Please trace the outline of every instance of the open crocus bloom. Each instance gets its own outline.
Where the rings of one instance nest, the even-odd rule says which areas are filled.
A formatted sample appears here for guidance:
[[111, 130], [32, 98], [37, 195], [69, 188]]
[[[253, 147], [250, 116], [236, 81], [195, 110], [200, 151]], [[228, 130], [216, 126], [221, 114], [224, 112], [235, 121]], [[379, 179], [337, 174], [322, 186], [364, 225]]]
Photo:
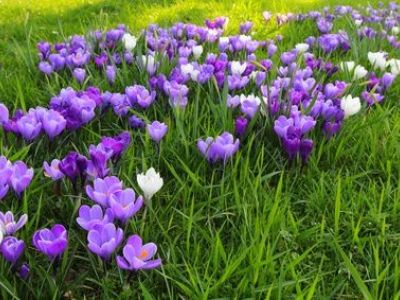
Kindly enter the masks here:
[[137, 235], [133, 235], [128, 238], [127, 244], [123, 247], [123, 256], [117, 256], [116, 258], [117, 264], [119, 268], [132, 271], [136, 271], [142, 269], [152, 269], [157, 267], [161, 265], [161, 259], [152, 259], [157, 251], [157, 246], [153, 243], [148, 243], [143, 246], [142, 239]]
[[53, 259], [62, 254], [66, 249], [68, 245], [67, 231], [64, 226], [59, 224], [55, 224], [51, 229], [46, 228], [36, 231], [34, 235], [32, 241], [35, 248], [41, 252], [49, 257], [49, 259]]
[[108, 259], [118, 246], [121, 242], [123, 238], [123, 233], [122, 229], [118, 228], [117, 229], [113, 223], [109, 223], [105, 225], [96, 225], [93, 229], [89, 231], [87, 239], [88, 239], [88, 247], [91, 251], [99, 256], [104, 259]]
[[122, 191], [122, 182], [115, 176], [110, 177], [106, 177], [103, 179], [99, 178], [95, 179], [93, 183], [93, 187], [89, 185], [86, 188], [86, 192], [90, 199], [91, 199], [103, 207], [108, 207], [108, 202], [111, 196], [116, 193]]
[[16, 232], [26, 224], [28, 218], [27, 214], [23, 214], [16, 223], [13, 213], [9, 211], [4, 214], [3, 212], [0, 212], [0, 231], [2, 230], [5, 235], [12, 235]]
[[113, 222], [114, 216], [111, 209], [106, 209], [104, 213], [100, 205], [94, 205], [91, 207], [84, 205], [79, 208], [79, 216], [77, 219], [77, 223], [84, 229], [88, 231], [92, 229], [96, 225], [104, 225]]

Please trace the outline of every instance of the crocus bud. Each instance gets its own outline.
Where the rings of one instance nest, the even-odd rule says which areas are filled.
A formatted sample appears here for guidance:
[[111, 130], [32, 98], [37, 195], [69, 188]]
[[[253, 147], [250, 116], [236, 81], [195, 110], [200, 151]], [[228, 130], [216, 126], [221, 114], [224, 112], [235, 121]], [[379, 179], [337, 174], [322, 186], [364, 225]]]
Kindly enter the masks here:
[[235, 121], [235, 129], [236, 133], [238, 136], [242, 136], [245, 132], [247, 128], [248, 124], [248, 122], [247, 118], [242, 117], [238, 117]]

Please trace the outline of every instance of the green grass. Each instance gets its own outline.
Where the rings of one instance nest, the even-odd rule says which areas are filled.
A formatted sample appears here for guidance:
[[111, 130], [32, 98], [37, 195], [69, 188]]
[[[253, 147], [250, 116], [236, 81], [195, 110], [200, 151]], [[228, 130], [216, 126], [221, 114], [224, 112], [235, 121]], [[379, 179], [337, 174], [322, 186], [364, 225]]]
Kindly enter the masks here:
[[[60, 197], [53, 194], [51, 183], [41, 173], [42, 161], [62, 157], [74, 147], [85, 154], [89, 143], [97, 144], [100, 136], [113, 134], [127, 128], [127, 124], [109, 114], [76, 132], [65, 135], [51, 145], [44, 138], [28, 147], [20, 142], [7, 143], [1, 134], [0, 149], [11, 160], [22, 159], [35, 168], [36, 176], [23, 198], [19, 200], [10, 196], [0, 203], [0, 211], [28, 212], [30, 220], [20, 234], [29, 246], [25, 255], [31, 266], [31, 278], [26, 283], [17, 278], [5, 261], [0, 260], [0, 298], [81, 299], [85, 293], [87, 298], [122, 299], [142, 298], [195, 299], [217, 298], [294, 299], [398, 299], [400, 295], [400, 169], [400, 112], [398, 96], [400, 85], [397, 80], [384, 103], [347, 120], [341, 133], [329, 142], [319, 137], [308, 166], [289, 165], [277, 144], [277, 139], [263, 120], [258, 120], [259, 130], [252, 131], [236, 156], [225, 168], [208, 166], [195, 147], [197, 138], [232, 129], [230, 114], [215, 104], [216, 93], [207, 94], [199, 89], [191, 92], [190, 103], [184, 114], [176, 116], [172, 111], [150, 110], [145, 118], [163, 120], [169, 124], [170, 130], [158, 153], [144, 133], [133, 133], [134, 142], [114, 172], [129, 186], [137, 188], [135, 174], [152, 165], [161, 172], [165, 185], [145, 214], [141, 213], [127, 227], [129, 233], [138, 233], [147, 241], [157, 242], [164, 265], [161, 269], [136, 274], [130, 280], [112, 264], [106, 265], [106, 273], [97, 258], [86, 250], [86, 237], [75, 221], [77, 206], [86, 201], [85, 195], [73, 196], [67, 183], [62, 187], [64, 192]], [[45, 104], [67, 84], [77, 87], [73, 81], [46, 82], [36, 69], [35, 43], [42, 39], [58, 41], [74, 33], [86, 33], [89, 29], [106, 28], [125, 22], [136, 33], [151, 22], [167, 25], [175, 21], [202, 23], [205, 18], [223, 15], [230, 16], [230, 29], [233, 33], [240, 22], [249, 19], [256, 20], [255, 29], [257, 37], [271, 37], [280, 32], [285, 35], [284, 50], [316, 31], [310, 22], [300, 26], [291, 24], [280, 29], [263, 26], [261, 12], [268, 9], [274, 11], [295, 11], [319, 8], [329, 4], [355, 3], [355, 1], [170, 1], [86, 1], [68, 0], [55, 4], [51, 0], [31, 1], [0, 1], [0, 100], [13, 107], [27, 108]], [[55, 279], [45, 257], [34, 250], [30, 242], [33, 231], [57, 223], [67, 224], [70, 244]], [[366, 51], [380, 51], [381, 45], [364, 41], [353, 45], [359, 51], [351, 51], [344, 57], [331, 57], [336, 61], [353, 59], [367, 66]], [[113, 89], [120, 90], [132, 81], [143, 81], [138, 74], [130, 74], [125, 70], [123, 78]], [[111, 89], [104, 80], [95, 75], [93, 81], [103, 89]], [[343, 20], [334, 28], [349, 28], [349, 23]], [[392, 50], [392, 57], [400, 54]]]

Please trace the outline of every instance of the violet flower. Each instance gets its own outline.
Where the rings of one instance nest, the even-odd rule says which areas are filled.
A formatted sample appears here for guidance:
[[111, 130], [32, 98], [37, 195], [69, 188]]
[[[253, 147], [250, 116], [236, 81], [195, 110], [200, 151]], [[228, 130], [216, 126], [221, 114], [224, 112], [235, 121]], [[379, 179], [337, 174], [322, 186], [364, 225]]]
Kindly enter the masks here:
[[95, 225], [103, 225], [114, 222], [114, 215], [111, 209], [106, 209], [104, 213], [101, 207], [97, 204], [90, 207], [86, 205], [82, 205], [79, 210], [79, 217], [77, 218], [77, 222], [83, 229], [88, 231], [94, 228]]
[[0, 212], [0, 230], [4, 231], [5, 236], [6, 235], [12, 235], [14, 234], [25, 225], [28, 219], [28, 218], [27, 214], [23, 214], [19, 219], [18, 221], [15, 221], [13, 213], [11, 211], [5, 212], [7, 213]]
[[28, 169], [28, 168], [25, 163], [21, 161], [18, 161], [13, 163], [13, 172], [10, 178], [10, 184], [15, 192], [16, 192], [19, 197], [23, 191], [28, 187], [33, 177], [34, 172], [32, 167]]
[[46, 228], [36, 231], [33, 236], [32, 241], [36, 249], [46, 255], [51, 260], [55, 259], [62, 255], [66, 249], [68, 245], [68, 240], [67, 231], [63, 225], [59, 224], [55, 224], [51, 229]]
[[86, 193], [90, 199], [99, 204], [104, 208], [109, 206], [109, 201], [112, 195], [120, 192], [124, 189], [122, 187], [122, 183], [115, 175], [110, 177], [105, 177], [104, 179], [98, 178], [93, 181], [93, 187], [89, 185], [86, 186]]
[[126, 245], [123, 248], [123, 256], [117, 256], [116, 259], [118, 267], [125, 270], [133, 271], [137, 271], [143, 269], [152, 269], [161, 266], [161, 259], [152, 259], [157, 251], [157, 246], [153, 243], [148, 243], [143, 245], [142, 239], [137, 235], [133, 235], [128, 238]]
[[147, 125], [147, 131], [152, 140], [158, 143], [160, 142], [167, 132], [168, 130], [168, 126], [164, 123], [162, 123], [158, 121], [155, 121], [150, 124]]
[[220, 160], [224, 162], [224, 163], [238, 151], [240, 143], [239, 139], [234, 140], [233, 135], [228, 132], [225, 132], [215, 138], [209, 137], [205, 140], [200, 139], [197, 144], [197, 146], [202, 155], [206, 157], [208, 161], [214, 163]]
[[60, 162], [58, 159], [53, 159], [50, 165], [45, 161], [43, 162], [43, 166], [44, 174], [46, 177], [50, 177], [50, 178], [55, 181], [64, 178], [64, 173], [60, 170], [59, 166]]
[[139, 211], [143, 204], [143, 199], [140, 195], [137, 199], [135, 193], [133, 189], [128, 188], [112, 195], [111, 196], [108, 202], [109, 206], [112, 210], [116, 219], [117, 219], [124, 223]]
[[104, 259], [109, 259], [112, 254], [120, 244], [123, 238], [123, 232], [121, 228], [116, 228], [113, 223], [109, 223], [105, 225], [98, 225], [94, 226], [94, 228], [90, 230], [87, 237], [89, 250]]
[[5, 260], [9, 262], [13, 265], [15, 265], [18, 260], [23, 253], [25, 248], [25, 244], [23, 240], [19, 240], [13, 236], [9, 236], [5, 238], [4, 239], [0, 246], [0, 251]]

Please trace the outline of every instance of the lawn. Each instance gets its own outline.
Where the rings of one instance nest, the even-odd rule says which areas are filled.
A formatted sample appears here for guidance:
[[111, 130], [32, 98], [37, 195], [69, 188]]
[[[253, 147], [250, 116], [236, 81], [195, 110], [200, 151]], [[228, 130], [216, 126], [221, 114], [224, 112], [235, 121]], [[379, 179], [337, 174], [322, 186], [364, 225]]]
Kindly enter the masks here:
[[[21, 160], [34, 168], [35, 176], [20, 200], [10, 192], [0, 203], [0, 212], [11, 210], [15, 215], [28, 214], [29, 220], [17, 236], [25, 241], [26, 248], [23, 260], [30, 264], [30, 277], [22, 281], [4, 259], [0, 259], [0, 299], [74, 299], [91, 298], [114, 299], [152, 298], [169, 299], [363, 299], [400, 299], [400, 107], [399, 102], [400, 84], [398, 77], [385, 97], [385, 101], [346, 119], [340, 132], [328, 140], [319, 129], [312, 132], [314, 148], [306, 166], [297, 161], [289, 161], [272, 129], [273, 125], [259, 114], [235, 156], [225, 164], [209, 165], [195, 146], [198, 139], [234, 130], [232, 114], [214, 101], [224, 92], [209, 86], [205, 88], [190, 87], [188, 105], [184, 112], [159, 105], [139, 114], [146, 121], [160, 120], [170, 126], [167, 135], [157, 148], [145, 132], [131, 130], [126, 121], [110, 113], [96, 117], [94, 121], [78, 130], [66, 133], [51, 142], [44, 137], [27, 144], [21, 139], [7, 137], [0, 129], [0, 153], [12, 161]], [[277, 62], [281, 53], [290, 49], [311, 35], [319, 35], [315, 23], [309, 20], [302, 23], [292, 22], [281, 27], [265, 23], [261, 12], [305, 12], [328, 5], [353, 4], [358, 1], [267, 0], [151, 1], [66, 0], [56, 4], [51, 0], [22, 1], [0, 0], [0, 99], [12, 112], [17, 108], [28, 109], [39, 105], [46, 106], [52, 97], [68, 86], [79, 89], [80, 85], [70, 76], [46, 77], [39, 72], [36, 45], [39, 41], [59, 42], [74, 34], [85, 34], [94, 29], [108, 30], [123, 22], [136, 35], [152, 22], [167, 27], [178, 21], [202, 25], [205, 19], [220, 16], [229, 16], [228, 34], [237, 34], [239, 24], [247, 20], [254, 21], [254, 38], [267, 39], [282, 33], [284, 38], [273, 61]], [[90, 144], [98, 144], [101, 137], [119, 134], [124, 130], [130, 130], [132, 142], [120, 161], [112, 169], [112, 173], [140, 193], [135, 175], [153, 166], [162, 175], [165, 184], [148, 205], [124, 226], [126, 232], [139, 234], [145, 242], [156, 242], [163, 267], [128, 274], [118, 268], [113, 259], [105, 262], [87, 250], [86, 234], [75, 222], [81, 203], [90, 204], [85, 192], [75, 193], [67, 181], [63, 181], [59, 193], [51, 180], [43, 175], [42, 163], [56, 158], [61, 159], [72, 149], [86, 155]], [[352, 50], [345, 53], [334, 53], [327, 58], [335, 63], [353, 60], [368, 67], [367, 52], [387, 51], [390, 57], [400, 58], [400, 51], [379, 40], [357, 40], [354, 26], [348, 17], [335, 21], [333, 32], [344, 29], [350, 34]], [[32, 233], [41, 228], [50, 227], [56, 223], [64, 224], [68, 231], [69, 245], [57, 269], [32, 244]], [[144, 84], [144, 78], [137, 69], [125, 69], [112, 87], [104, 77], [94, 73], [90, 82], [104, 91], [122, 92], [133, 82]], [[356, 87], [350, 92], [360, 95], [362, 88]], [[378, 1], [368, 1], [374, 6]]]

